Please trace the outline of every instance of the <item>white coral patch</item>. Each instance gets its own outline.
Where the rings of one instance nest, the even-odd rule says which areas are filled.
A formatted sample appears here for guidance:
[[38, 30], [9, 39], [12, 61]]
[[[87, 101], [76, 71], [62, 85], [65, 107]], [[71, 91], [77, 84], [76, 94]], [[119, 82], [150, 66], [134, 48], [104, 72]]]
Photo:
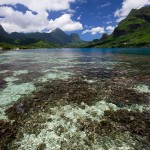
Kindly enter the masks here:
[[134, 88], [134, 89], [139, 92], [142, 93], [150, 93], [150, 87], [146, 85], [139, 85]]
[[[95, 105], [91, 106], [86, 105], [87, 104], [82, 104], [82, 106], [84, 105], [83, 109], [78, 107], [78, 106], [69, 105], [61, 107], [57, 107], [51, 108], [51, 114], [42, 114], [45, 118], [49, 119], [52, 121], [48, 121], [44, 124], [45, 128], [42, 129], [40, 133], [36, 136], [32, 134], [31, 135], [27, 134], [24, 134], [24, 138], [19, 142], [20, 146], [18, 150], [29, 149], [36, 150], [37, 146], [41, 143], [45, 143], [46, 145], [46, 149], [49, 150], [49, 148], [56, 150], [60, 150], [62, 145], [60, 144], [63, 143], [67, 143], [69, 148], [69, 145], [72, 145], [74, 147], [82, 147], [86, 149], [90, 148], [85, 143], [87, 136], [85, 132], [84, 131], [80, 131], [78, 127], [80, 126], [78, 120], [83, 119], [90, 119], [94, 121], [100, 121], [104, 115], [104, 111], [112, 109], [112, 110], [116, 110], [118, 109], [116, 105], [103, 101], [99, 101]], [[94, 143], [93, 146], [94, 148]]]
[[36, 89], [34, 85], [31, 83], [26, 83], [17, 85], [13, 84], [13, 82], [18, 80], [17, 78], [13, 77], [8, 77], [4, 79], [8, 82], [8, 83], [6, 88], [1, 91], [0, 92], [0, 119], [8, 118], [5, 115], [4, 117], [5, 113], [4, 112], [7, 107], [8, 106], [9, 106], [14, 102], [16, 101], [23, 96], [26, 95], [30, 94], [30, 93]]

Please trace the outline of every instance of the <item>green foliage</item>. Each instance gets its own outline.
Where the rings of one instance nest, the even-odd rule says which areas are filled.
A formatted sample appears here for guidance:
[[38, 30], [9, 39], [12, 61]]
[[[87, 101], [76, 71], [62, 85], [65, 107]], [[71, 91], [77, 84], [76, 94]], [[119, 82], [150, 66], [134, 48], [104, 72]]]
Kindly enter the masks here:
[[0, 43], [0, 48], [3, 48], [1, 49], [6, 50], [13, 49], [14, 45], [4, 43]]
[[69, 35], [65, 33], [65, 32], [58, 28], [59, 29], [56, 29], [50, 33], [29, 33], [27, 34], [14, 32], [10, 34], [9, 34], [5, 31], [1, 25], [0, 26], [0, 43], [3, 43], [3, 48], [5, 49], [9, 47], [13, 48], [17, 48], [16, 47], [25, 49], [30, 48], [45, 48], [62, 47], [73, 47], [77, 45], [85, 43], [83, 40], [82, 41], [78, 35], [79, 34], [73, 34]]
[[120, 22], [118, 26], [111, 35], [107, 36], [108, 37], [102, 40], [95, 40], [91, 42], [87, 43], [85, 41], [81, 40], [79, 36], [75, 34], [68, 35], [60, 29], [55, 30], [50, 33], [31, 33], [27, 34], [21, 33], [14, 32], [16, 33], [9, 34], [4, 30], [2, 26], [0, 26], [0, 46], [4, 49], [14, 49], [18, 48], [22, 49], [39, 48], [43, 48], [64, 47], [94, 47], [98, 48], [121, 47], [150, 47], [150, 6], [148, 6], [142, 8], [138, 10], [132, 10], [128, 16], [127, 18]]
[[38, 41], [38, 42], [30, 45], [29, 47], [34, 48], [53, 48], [57, 46], [44, 41]]
[[105, 41], [101, 42], [94, 42], [84, 46], [87, 47], [94, 47], [98, 48], [121, 47], [150, 47], [150, 7], [145, 7], [138, 10], [132, 10], [130, 13], [127, 18], [120, 22], [118, 26], [110, 36]]
[[0, 47], [4, 50], [15, 49], [19, 48], [20, 49], [30, 49], [45, 48], [54, 48], [59, 46], [54, 45], [44, 41], [38, 41], [38, 42], [28, 45], [22, 45], [18, 44], [20, 45], [15, 44], [1, 43], [0, 42]]

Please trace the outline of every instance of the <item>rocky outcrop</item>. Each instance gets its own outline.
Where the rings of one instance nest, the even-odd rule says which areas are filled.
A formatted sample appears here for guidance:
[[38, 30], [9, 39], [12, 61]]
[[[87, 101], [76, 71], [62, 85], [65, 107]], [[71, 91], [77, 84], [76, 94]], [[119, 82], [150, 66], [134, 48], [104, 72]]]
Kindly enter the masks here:
[[100, 41], [105, 41], [108, 37], [109, 35], [106, 33], [104, 33], [101, 38]]
[[127, 27], [129, 27], [129, 29], [131, 32], [136, 30], [137, 29], [141, 27], [141, 24], [131, 24]]
[[83, 43], [84, 41], [80, 39], [79, 35], [75, 33], [73, 33], [70, 35], [71, 43]]
[[122, 29], [120, 30], [117, 28], [116, 28], [113, 33], [113, 37], [119, 37], [123, 35], [127, 34], [126, 30]]
[[1, 25], [0, 26], [0, 36], [7, 36], [8, 34], [7, 33]]
[[142, 19], [148, 22], [150, 22], [150, 15], [144, 14], [139, 15], [141, 14], [137, 15], [137, 17]]

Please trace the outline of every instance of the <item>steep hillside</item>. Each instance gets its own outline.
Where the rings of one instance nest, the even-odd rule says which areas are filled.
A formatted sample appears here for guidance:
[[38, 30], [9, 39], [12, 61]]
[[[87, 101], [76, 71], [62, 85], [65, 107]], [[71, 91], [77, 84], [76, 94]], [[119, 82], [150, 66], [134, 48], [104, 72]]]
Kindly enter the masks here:
[[5, 31], [1, 25], [0, 26], [0, 36], [7, 36], [8, 35], [6, 31]]
[[13, 38], [12, 40], [10, 36], [9, 38], [9, 35], [0, 24], [0, 44], [1, 42], [12, 43], [13, 42]]
[[29, 47], [29, 45], [35, 46], [36, 47], [41, 46], [39, 47], [40, 49], [42, 45], [44, 47], [42, 48], [47, 48], [50, 44], [50, 47], [55, 47], [64, 46], [80, 44], [86, 43], [84, 41], [80, 39], [80, 37], [76, 34], [72, 33], [74, 34], [69, 35], [65, 33], [65, 32], [58, 28], [53, 31], [50, 33], [38, 33], [40, 32], [33, 33], [29, 33], [27, 34], [14, 32], [10, 34], [9, 34], [4, 30], [2, 26], [0, 26], [0, 43], [2, 43], [6, 45], [15, 45], [19, 47], [23, 46], [25, 47]]
[[118, 27], [116, 27], [113, 33], [105, 40], [101, 42], [101, 41], [88, 45], [87, 47], [150, 47], [150, 6], [146, 6], [148, 7], [144, 7], [138, 10], [132, 10], [126, 19], [125, 19], [118, 24]]

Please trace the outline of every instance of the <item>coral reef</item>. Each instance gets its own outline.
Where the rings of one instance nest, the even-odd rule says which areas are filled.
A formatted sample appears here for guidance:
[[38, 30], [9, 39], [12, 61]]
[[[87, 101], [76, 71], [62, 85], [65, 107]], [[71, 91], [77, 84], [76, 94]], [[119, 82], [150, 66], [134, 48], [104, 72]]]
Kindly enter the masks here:
[[11, 143], [12, 139], [14, 139], [16, 136], [17, 132], [18, 128], [17, 130], [17, 125], [14, 121], [13, 123], [7, 121], [1, 120], [0, 121], [0, 149], [9, 149], [9, 144]]
[[64, 150], [69, 149], [75, 150], [90, 149], [101, 150], [114, 149], [132, 150], [137, 149], [149, 150], [150, 144], [150, 105], [149, 63], [149, 57], [133, 55], [109, 54], [102, 54], [92, 53], [88, 55], [88, 53], [68, 53], [57, 52], [42, 54], [37, 51], [34, 53], [28, 52], [17, 52], [14, 54], [11, 52], [5, 54], [4, 59], [0, 65], [0, 118], [0, 149], [24, 150], [25, 149], [39, 150], [60, 149]]

